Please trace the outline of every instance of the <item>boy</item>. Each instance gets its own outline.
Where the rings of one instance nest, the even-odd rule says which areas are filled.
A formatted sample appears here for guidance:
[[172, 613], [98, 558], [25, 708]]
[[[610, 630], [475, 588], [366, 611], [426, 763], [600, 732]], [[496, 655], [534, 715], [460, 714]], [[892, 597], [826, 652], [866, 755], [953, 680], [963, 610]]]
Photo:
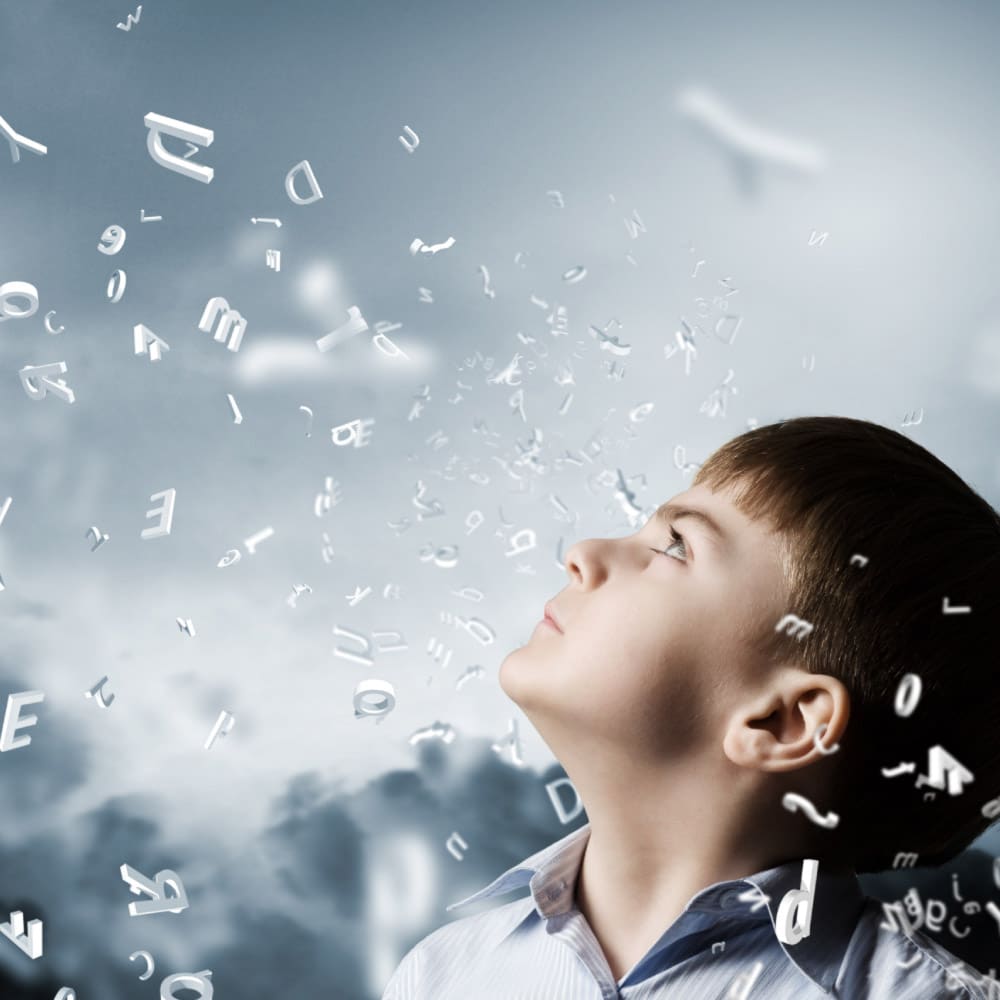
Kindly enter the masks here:
[[855, 873], [886, 869], [896, 852], [916, 852], [922, 865], [943, 863], [967, 846], [997, 813], [1000, 691], [995, 623], [1000, 615], [1000, 515], [939, 459], [900, 433], [867, 421], [842, 417], [803, 417], [756, 428], [725, 443], [699, 468], [690, 486], [630, 536], [577, 542], [566, 554], [570, 585], [548, 606], [556, 625], [539, 622], [528, 643], [507, 655], [499, 671], [501, 687], [524, 711], [565, 769], [586, 808], [589, 823], [529, 858], [459, 905], [528, 884], [530, 896], [454, 921], [433, 932], [406, 953], [382, 1000], [574, 1000], [723, 998], [986, 998], [988, 981], [860, 889]]

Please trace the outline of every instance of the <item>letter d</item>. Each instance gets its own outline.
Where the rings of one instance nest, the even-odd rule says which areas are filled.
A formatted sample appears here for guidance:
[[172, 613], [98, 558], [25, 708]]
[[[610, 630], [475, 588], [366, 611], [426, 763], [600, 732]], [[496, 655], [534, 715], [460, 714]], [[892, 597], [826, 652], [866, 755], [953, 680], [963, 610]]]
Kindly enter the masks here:
[[778, 938], [782, 943], [793, 945], [809, 935], [818, 867], [818, 861], [814, 859], [803, 859], [803, 863], [800, 889], [789, 890], [781, 900], [775, 921]]
[[[289, 198], [295, 203], [303, 205], [322, 199], [323, 195], [308, 160], [303, 160], [290, 169], [285, 179], [285, 188]], [[312, 192], [310, 196], [303, 198], [295, 191], [295, 179], [298, 172], [302, 172]]]
[[[572, 821], [582, 810], [583, 804], [575, 787], [567, 776], [549, 781], [545, 786], [551, 802], [562, 824]], [[574, 803], [569, 811], [565, 808], [560, 797], [559, 788], [568, 786], [574, 797]]]

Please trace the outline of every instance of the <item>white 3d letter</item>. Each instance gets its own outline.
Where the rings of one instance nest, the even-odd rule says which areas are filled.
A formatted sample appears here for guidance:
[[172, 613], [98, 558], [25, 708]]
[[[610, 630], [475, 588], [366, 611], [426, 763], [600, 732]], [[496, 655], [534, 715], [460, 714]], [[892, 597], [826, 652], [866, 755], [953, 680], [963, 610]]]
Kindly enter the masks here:
[[814, 859], [803, 859], [803, 863], [800, 889], [789, 890], [781, 900], [775, 920], [777, 936], [782, 943], [793, 945], [797, 943], [803, 938], [809, 936], [816, 879], [818, 868], [818, 861]]
[[63, 379], [53, 379], [49, 376], [67, 372], [67, 364], [61, 361], [37, 366], [28, 365], [19, 370], [20, 379], [27, 395], [34, 400], [41, 400], [51, 391], [71, 405], [75, 400], [75, 396], [73, 391]]
[[[9, 319], [28, 318], [38, 310], [38, 292], [36, 287], [30, 283], [21, 281], [11, 281], [0, 285], [0, 323]], [[13, 298], [23, 298], [27, 300], [26, 308], [14, 310], [8, 308], [7, 301]]]
[[963, 791], [962, 784], [974, 780], [973, 774], [939, 744], [929, 748], [929, 776], [920, 774], [914, 786], [918, 788], [925, 784], [938, 789], [944, 789], [946, 776], [948, 790], [951, 795], [958, 795]]
[[[303, 205], [322, 199], [323, 195], [320, 189], [308, 160], [303, 160], [290, 169], [285, 180], [285, 186], [288, 196], [293, 202]], [[295, 176], [298, 171], [303, 172], [312, 192], [311, 196], [306, 198], [299, 196], [295, 190]]]
[[[129, 912], [131, 916], [153, 914], [163, 912], [179, 913], [189, 905], [183, 884], [179, 876], [172, 870], [166, 869], [157, 872], [152, 880], [123, 862], [120, 868], [122, 879], [129, 885], [132, 892], [136, 894], [144, 891], [152, 899], [129, 903]], [[169, 885], [175, 895], [169, 897], [164, 890]]]
[[235, 723], [235, 717], [226, 710], [222, 709], [204, 745], [204, 749], [208, 750], [213, 746], [216, 739], [221, 736], [224, 737], [231, 731]]
[[154, 113], [147, 113], [144, 118], [144, 123], [149, 131], [147, 138], [147, 148], [151, 156], [156, 163], [170, 170], [205, 183], [210, 183], [214, 175], [214, 169], [205, 165], [196, 163], [167, 151], [162, 145], [161, 132], [200, 146], [210, 146], [214, 140], [214, 131]]
[[196, 1000], [212, 1000], [214, 991], [210, 978], [213, 973], [209, 970], [202, 970], [198, 973], [190, 974], [183, 973], [170, 975], [162, 981], [160, 991], [161, 1000], [176, 1000], [175, 990], [199, 990], [199, 996]]
[[150, 361], [155, 362], [161, 360], [162, 350], [170, 351], [169, 345], [142, 324], [135, 324], [134, 329], [134, 354], [139, 355], [147, 352], [147, 344]]
[[27, 735], [15, 738], [14, 734], [17, 729], [35, 725], [38, 720], [37, 716], [31, 715], [19, 716], [20, 706], [41, 702], [45, 698], [42, 691], [28, 691], [9, 695], [0, 734], [0, 753], [28, 745], [31, 741], [31, 737]]
[[28, 922], [27, 933], [25, 933], [23, 911], [11, 911], [9, 922], [0, 923], [0, 932], [14, 943], [31, 959], [36, 959], [42, 956], [43, 950], [43, 924], [41, 920], [36, 918]]
[[164, 499], [163, 506], [146, 511], [146, 517], [149, 518], [158, 514], [161, 515], [158, 523], [141, 531], [141, 538], [148, 539], [170, 534], [176, 493], [176, 489], [171, 488], [151, 495], [150, 500]]
[[227, 347], [232, 352], [238, 351], [247, 323], [244, 317], [236, 310], [231, 308], [227, 300], [219, 295], [210, 299], [206, 305], [197, 327], [204, 332], [210, 332], [213, 324], [218, 317], [219, 322], [213, 339], [218, 342], [224, 342], [232, 326], [232, 332]]

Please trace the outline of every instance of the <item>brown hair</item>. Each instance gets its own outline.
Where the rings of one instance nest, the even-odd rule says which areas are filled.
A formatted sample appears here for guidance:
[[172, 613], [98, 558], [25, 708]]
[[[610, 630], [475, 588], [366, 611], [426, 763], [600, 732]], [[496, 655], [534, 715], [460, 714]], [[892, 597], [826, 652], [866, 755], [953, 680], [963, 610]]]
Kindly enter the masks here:
[[[994, 729], [1000, 717], [1000, 514], [936, 456], [898, 431], [864, 420], [838, 416], [809, 416], [757, 427], [724, 443], [700, 466], [691, 484], [731, 492], [733, 502], [747, 517], [773, 522], [785, 569], [787, 610], [814, 625], [806, 636], [770, 629], [753, 643], [761, 655], [838, 677], [851, 693], [851, 715], [841, 745], [837, 785], [830, 791], [839, 806], [841, 834], [858, 872], [888, 869], [896, 852], [916, 852], [922, 864], [939, 864], [952, 858], [988, 827], [997, 810], [984, 810], [987, 802], [1000, 794], [1000, 741]], [[928, 749], [939, 744], [974, 776], [956, 796], [918, 779], [929, 772]], [[922, 691], [915, 709], [904, 718], [895, 711], [897, 690], [906, 673], [919, 676]], [[910, 760], [916, 764], [914, 772], [887, 779], [880, 772]], [[946, 597], [951, 607], [971, 606], [969, 613], [942, 613]]]

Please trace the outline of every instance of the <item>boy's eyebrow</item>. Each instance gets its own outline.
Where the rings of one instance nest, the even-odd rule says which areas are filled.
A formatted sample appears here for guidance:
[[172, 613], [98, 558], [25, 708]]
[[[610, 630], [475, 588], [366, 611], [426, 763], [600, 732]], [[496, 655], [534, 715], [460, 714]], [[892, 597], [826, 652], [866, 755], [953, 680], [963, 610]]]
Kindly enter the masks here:
[[727, 549], [729, 542], [727, 535], [713, 518], [706, 512], [702, 510], [668, 502], [660, 507], [653, 517], [658, 524], [665, 524], [669, 521], [689, 518], [697, 520], [714, 538], [720, 549]]

